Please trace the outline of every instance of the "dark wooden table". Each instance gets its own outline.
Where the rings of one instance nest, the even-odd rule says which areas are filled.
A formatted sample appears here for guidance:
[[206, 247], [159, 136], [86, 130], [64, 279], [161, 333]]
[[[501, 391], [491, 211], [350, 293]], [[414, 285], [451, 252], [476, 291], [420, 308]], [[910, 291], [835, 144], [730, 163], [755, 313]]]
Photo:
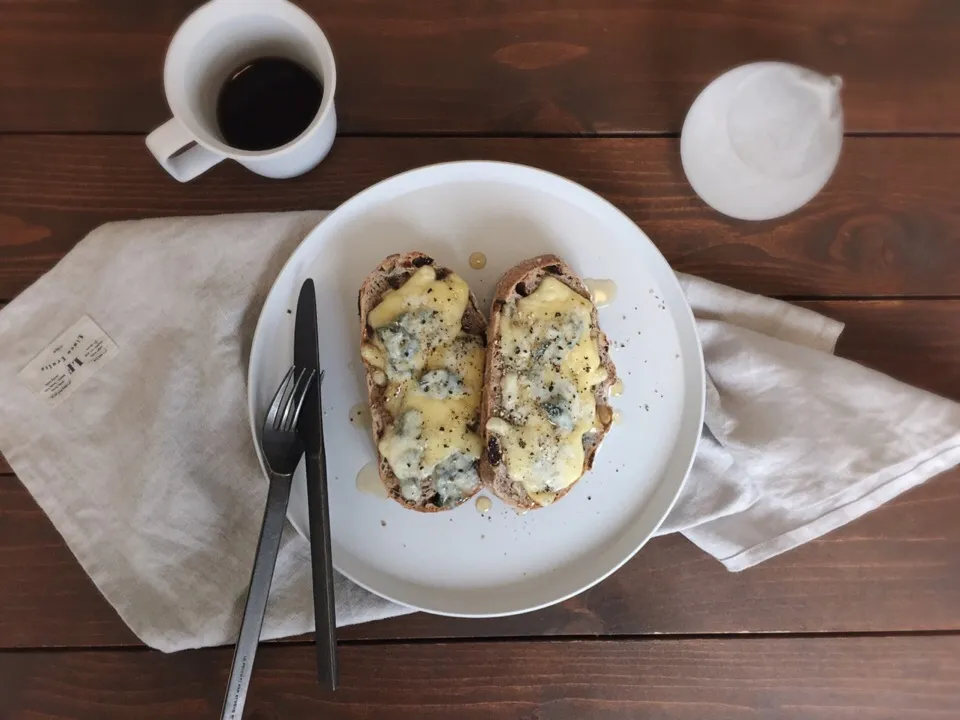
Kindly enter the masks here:
[[[641, 225], [676, 268], [741, 288], [792, 300], [848, 323], [840, 354], [960, 401], [960, 3], [954, 0], [302, 0], [330, 36], [338, 59], [341, 134], [328, 161], [306, 177], [284, 182], [263, 180], [227, 162], [188, 186], [173, 182], [148, 155], [142, 137], [168, 117], [160, 84], [166, 42], [196, 0], [3, 0], [0, 4], [0, 302], [14, 298], [93, 228], [106, 221], [150, 216], [333, 207], [369, 184], [405, 169], [444, 160], [483, 158], [527, 163], [566, 175], [609, 199]], [[247, 717], [575, 720], [591, 718], [835, 718], [960, 718], [960, 471], [952, 471], [840, 530], [742, 574], [731, 574], [679, 536], [655, 539], [615, 576], [571, 601], [530, 615], [499, 620], [464, 621], [419, 615], [341, 630], [342, 691], [326, 695], [315, 686], [311, 645], [303, 639], [269, 645], [259, 656]], [[97, 591], [10, 468], [0, 460], [0, 718], [213, 718], [218, 714], [231, 650], [216, 649], [166, 656], [143, 648]], [[710, 78], [733, 65], [758, 59], [783, 59], [844, 76], [848, 134], [840, 167], [827, 189], [803, 210], [781, 221], [748, 224], [720, 217], [695, 198], [680, 169], [677, 136], [687, 107]]]

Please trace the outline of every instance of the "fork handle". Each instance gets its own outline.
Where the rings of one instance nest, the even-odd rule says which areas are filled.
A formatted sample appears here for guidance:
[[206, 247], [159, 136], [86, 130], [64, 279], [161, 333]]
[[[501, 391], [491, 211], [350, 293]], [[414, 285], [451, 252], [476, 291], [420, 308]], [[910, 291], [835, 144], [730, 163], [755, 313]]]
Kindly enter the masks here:
[[220, 720], [241, 720], [264, 617], [273, 574], [277, 559], [292, 483], [291, 477], [271, 475], [266, 505], [240, 631], [233, 660]]

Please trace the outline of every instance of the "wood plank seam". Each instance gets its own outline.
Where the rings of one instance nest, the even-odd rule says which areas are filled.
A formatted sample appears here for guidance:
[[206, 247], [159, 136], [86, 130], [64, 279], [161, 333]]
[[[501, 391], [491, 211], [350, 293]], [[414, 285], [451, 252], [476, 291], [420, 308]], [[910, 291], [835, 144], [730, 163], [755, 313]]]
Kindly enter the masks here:
[[[745, 634], [735, 631], [708, 633], [622, 633], [612, 634], [516, 635], [389, 638], [338, 638], [337, 645], [343, 647], [375, 647], [433, 645], [440, 643], [447, 645], [494, 645], [504, 643], [538, 644], [639, 642], [740, 640], [746, 642], [750, 641], [799, 639], [808, 640], [850, 639], [855, 638], [872, 639], [960, 637], [960, 629], [939, 630], [790, 632], [753, 631]], [[33, 652], [39, 650], [76, 653], [110, 652], [151, 653], [156, 651], [142, 644], [126, 645], [109, 645], [67, 645], [0, 648], [0, 655]], [[312, 635], [261, 641], [262, 647], [313, 648], [314, 642]], [[234, 646], [227, 645], [210, 648], [215, 649]]]
[[676, 139], [549, 139], [340, 139], [318, 170], [285, 184], [259, 178], [233, 163], [224, 163], [186, 187], [169, 178], [144, 148], [140, 137], [55, 135], [0, 138], [0, 298], [12, 298], [51, 267], [95, 227], [107, 221], [210, 213], [333, 208], [377, 181], [421, 165], [480, 157], [537, 166], [577, 181], [615, 204], [645, 231], [676, 269], [749, 291], [782, 298], [954, 297], [960, 294], [960, 202], [951, 189], [960, 185], [960, 137], [901, 139], [850, 138], [837, 171], [825, 190], [799, 212], [778, 221], [749, 223], [723, 218], [697, 199], [683, 176]]

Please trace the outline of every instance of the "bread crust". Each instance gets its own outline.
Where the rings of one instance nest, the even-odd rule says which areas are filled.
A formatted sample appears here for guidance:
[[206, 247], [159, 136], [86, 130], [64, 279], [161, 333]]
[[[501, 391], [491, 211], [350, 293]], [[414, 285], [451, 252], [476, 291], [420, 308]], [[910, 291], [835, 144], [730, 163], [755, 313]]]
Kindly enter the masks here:
[[[386, 291], [400, 287], [418, 268], [433, 264], [439, 276], [452, 273], [450, 269], [437, 265], [432, 257], [419, 250], [387, 256], [366, 278], [359, 289], [358, 300], [361, 334], [361, 344], [374, 342], [375, 333], [368, 323], [368, 315], [379, 305]], [[366, 384], [371, 417], [371, 427], [375, 448], [393, 419], [387, 411], [385, 401], [386, 386], [377, 385], [373, 374], [378, 370], [361, 357], [366, 371]], [[421, 512], [436, 512], [451, 509], [467, 501], [483, 488], [482, 480], [475, 490], [453, 505], [442, 507], [429, 503], [430, 497], [425, 497], [416, 503], [405, 500], [400, 491], [400, 483], [386, 459], [376, 450], [380, 477], [386, 488], [389, 497], [406, 507]], [[471, 290], [466, 310], [462, 318], [463, 331], [486, 341], [486, 319], [479, 309], [475, 297]]]
[[610, 357], [609, 341], [599, 326], [597, 309], [583, 280], [559, 257], [551, 254], [531, 258], [509, 269], [499, 280], [495, 290], [487, 332], [487, 349], [485, 358], [484, 389], [481, 405], [481, 430], [484, 449], [480, 461], [480, 473], [483, 484], [504, 501], [522, 510], [530, 510], [543, 507], [531, 499], [522, 485], [510, 478], [502, 458], [497, 437], [486, 429], [487, 421], [501, 405], [499, 394], [503, 372], [500, 364], [502, 308], [508, 303], [534, 292], [547, 275], [554, 277], [591, 302], [591, 333], [597, 341], [601, 365], [607, 370], [607, 378], [594, 389], [598, 419], [602, 427], [600, 431], [584, 435], [585, 460], [582, 475], [568, 487], [556, 493], [555, 502], [565, 496], [592, 466], [597, 450], [613, 423], [613, 410], [608, 401], [609, 390], [617, 381], [616, 368]]

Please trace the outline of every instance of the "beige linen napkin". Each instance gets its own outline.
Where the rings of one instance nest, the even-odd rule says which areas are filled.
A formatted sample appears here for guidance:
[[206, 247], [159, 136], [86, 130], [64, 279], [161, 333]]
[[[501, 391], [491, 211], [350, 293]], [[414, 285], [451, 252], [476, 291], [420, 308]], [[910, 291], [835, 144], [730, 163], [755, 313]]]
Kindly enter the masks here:
[[[0, 451], [49, 517], [104, 596], [143, 643], [165, 651], [232, 643], [236, 639], [266, 497], [266, 487], [252, 443], [246, 412], [246, 366], [255, 322], [267, 291], [289, 254], [326, 213], [303, 213], [153, 220], [108, 224], [92, 232], [65, 259], [0, 312]], [[83, 316], [89, 316], [118, 349], [68, 397], [53, 407], [17, 376], [49, 343]], [[307, 632], [314, 628], [309, 545], [287, 524], [274, 578], [262, 637], [274, 638]], [[336, 615], [341, 626], [406, 611], [337, 576]]]
[[684, 274], [679, 278], [695, 315], [707, 371], [707, 398], [704, 428], [693, 470], [674, 509], [659, 530], [659, 535], [678, 531], [733, 571], [743, 570], [843, 525], [960, 462], [960, 405], [831, 354], [844, 326], [816, 313], [782, 302], [746, 293]]
[[[58, 265], [0, 312], [0, 449], [109, 602], [144, 643], [166, 651], [234, 642], [237, 633], [266, 493], [246, 421], [245, 374], [253, 327], [267, 290], [290, 251], [323, 216], [323, 212], [150, 220], [110, 224], [93, 231]], [[661, 532], [679, 531], [734, 570], [745, 568], [835, 528], [960, 461], [960, 407], [830, 354], [842, 326], [813, 313], [689, 277], [681, 277], [697, 318], [708, 368], [708, 407], [702, 446], [685, 491]], [[287, 527], [274, 580], [263, 637], [274, 638], [313, 630], [308, 543]], [[337, 577], [337, 615], [342, 625], [408, 612]]]

